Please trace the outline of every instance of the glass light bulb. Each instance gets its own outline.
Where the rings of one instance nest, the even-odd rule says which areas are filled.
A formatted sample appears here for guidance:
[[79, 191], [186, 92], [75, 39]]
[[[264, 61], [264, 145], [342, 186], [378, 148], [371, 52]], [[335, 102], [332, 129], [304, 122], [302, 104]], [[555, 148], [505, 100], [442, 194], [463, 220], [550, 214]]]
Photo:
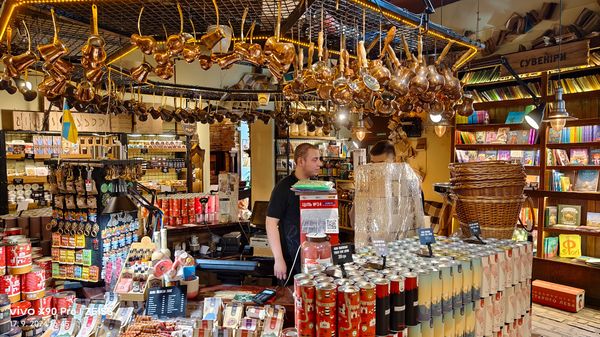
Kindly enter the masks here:
[[366, 131], [364, 130], [357, 130], [355, 133], [357, 139], [360, 141], [364, 140], [364, 139], [366, 136]]
[[562, 118], [558, 118], [556, 119], [552, 119], [550, 122], [552, 130], [553, 129], [556, 131], [561, 131], [564, 127], [566, 123], [566, 119]]
[[429, 114], [430, 120], [434, 123], [439, 123], [442, 119], [443, 118], [442, 114], [431, 114], [431, 113]]
[[444, 125], [436, 125], [435, 124], [434, 129], [435, 132], [438, 137], [442, 137], [445, 133], [447, 129], [448, 128]]
[[347, 116], [347, 113], [342, 111], [340, 111], [338, 115], [338, 119], [339, 121], [343, 121], [346, 120]]

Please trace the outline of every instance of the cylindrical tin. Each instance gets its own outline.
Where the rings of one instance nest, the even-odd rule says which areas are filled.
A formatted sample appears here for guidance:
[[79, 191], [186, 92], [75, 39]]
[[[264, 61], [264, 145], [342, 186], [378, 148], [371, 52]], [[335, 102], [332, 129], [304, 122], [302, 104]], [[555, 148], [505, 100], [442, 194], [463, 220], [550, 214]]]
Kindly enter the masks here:
[[376, 323], [375, 315], [376, 303], [376, 287], [373, 283], [367, 282], [363, 282], [358, 285], [360, 289], [361, 309], [360, 334], [361, 337], [373, 337], [376, 335], [376, 331], [375, 327]]
[[74, 302], [75, 302], [76, 296], [75, 292], [71, 291], [63, 291], [54, 295], [53, 300], [53, 307], [57, 315], [64, 315], [68, 314], [71, 307]]
[[[281, 337], [295, 337], [299, 336], [298, 331], [294, 328], [284, 328], [281, 333]], [[240, 330], [243, 331], [249, 331], [247, 330]]]
[[31, 242], [27, 239], [19, 239], [14, 241], [9, 241], [6, 247], [7, 269], [8, 273], [12, 275], [16, 275], [25, 274], [31, 271], [32, 267], [31, 248]]
[[50, 317], [52, 313], [52, 298], [54, 298], [50, 295], [47, 295], [42, 298], [37, 300], [31, 301], [32, 305], [32, 307], [35, 311], [35, 315], [41, 316], [44, 317]]
[[44, 297], [45, 291], [46, 282], [45, 275], [45, 271], [35, 265], [29, 273], [22, 275], [22, 291], [24, 299], [30, 301], [39, 299]]
[[377, 278], [372, 281], [376, 286], [376, 336], [385, 336], [389, 333], [390, 327], [390, 281], [386, 279], [382, 278]]
[[4, 233], [6, 237], [11, 236], [18, 235], [22, 235], [22, 231], [20, 227], [14, 227], [10, 228], [6, 228], [4, 232]]
[[316, 285], [316, 337], [335, 337], [337, 332], [336, 325], [337, 322], [336, 317], [336, 299], [337, 301], [336, 286], [332, 283], [322, 283]]
[[410, 326], [407, 327], [407, 336], [410, 337], [420, 337], [422, 336], [421, 331], [421, 324], [417, 323], [416, 325]]
[[464, 257], [464, 256], [457, 259], [457, 260], [462, 266], [462, 282], [463, 280], [462, 288], [462, 303], [465, 304], [471, 302], [473, 299], [472, 293], [473, 291], [473, 271], [470, 257]]
[[512, 248], [510, 247], [502, 246], [498, 248], [498, 251], [502, 256], [503, 263], [501, 264], [502, 268], [501, 275], [503, 275], [503, 283], [500, 283], [501, 291], [504, 291], [505, 288], [512, 286], [513, 271], [512, 262]]
[[428, 322], [431, 318], [431, 308], [432, 296], [431, 292], [432, 288], [432, 272], [427, 269], [422, 269], [415, 271], [418, 275], [418, 320], [421, 322]]
[[11, 302], [6, 294], [0, 294], [0, 334], [6, 333], [10, 330], [11, 326]]
[[444, 332], [444, 336], [447, 337], [455, 337], [455, 327], [454, 314], [452, 310], [451, 312], [447, 312], [443, 313]]
[[452, 269], [452, 281], [453, 285], [452, 289], [453, 289], [452, 293], [453, 309], [460, 308], [462, 305], [462, 287], [463, 283], [462, 264], [458, 261], [454, 260], [450, 262]]
[[338, 289], [338, 337], [356, 337], [359, 335], [361, 318], [360, 303], [360, 288], [353, 285], [345, 285]]
[[453, 307], [452, 302], [453, 283], [452, 276], [452, 265], [448, 263], [443, 263], [438, 266], [439, 267], [442, 280], [442, 312], [446, 313], [447, 312], [451, 312]]
[[485, 312], [486, 308], [485, 303], [485, 299], [482, 298], [475, 301], [475, 336], [484, 336], [485, 332], [486, 322], [486, 314]]
[[315, 282], [307, 278], [299, 280], [295, 278], [295, 286], [296, 290], [295, 297], [295, 326], [300, 337], [315, 337]]
[[471, 258], [472, 270], [472, 278], [473, 286], [472, 297], [473, 301], [477, 301], [481, 295], [481, 289], [483, 277], [483, 273], [482, 258], [479, 254], [471, 254], [469, 257]]
[[497, 272], [497, 279], [495, 285], [496, 292], [500, 291], [504, 291], [505, 285], [505, 264], [506, 262], [503, 250], [498, 248], [493, 249], [495, 254], [495, 258], [496, 266], [492, 266]]
[[444, 334], [444, 324], [443, 317], [444, 316], [440, 315], [438, 316], [434, 316], [432, 322], [433, 320], [433, 327], [434, 337], [445, 337]]
[[335, 280], [331, 277], [322, 275], [322, 276], [315, 277], [314, 280], [316, 284], [327, 283], [334, 283]]
[[46, 280], [50, 279], [52, 276], [52, 258], [50, 257], [43, 257], [33, 261], [33, 264], [37, 266], [44, 271], [44, 276]]
[[471, 337], [475, 337], [475, 319], [474, 302], [470, 302], [465, 304], [464, 308], [465, 334], [463, 335]]
[[43, 322], [42, 317], [36, 315], [27, 317], [21, 321], [21, 325], [23, 337], [37, 337], [41, 335], [45, 329]]
[[391, 304], [390, 327], [391, 332], [398, 332], [404, 330], [406, 326], [405, 321], [405, 312], [406, 308], [405, 295], [405, 281], [402, 276], [396, 275], [389, 277], [390, 283], [390, 296]]
[[464, 307], [460, 307], [462, 308], [456, 308], [455, 307], [454, 312], [455, 336], [464, 336], [465, 330], [465, 312]]
[[406, 317], [405, 321], [407, 326], [416, 326], [418, 322], [418, 307], [419, 303], [418, 292], [418, 276], [415, 272], [410, 272], [403, 275], [405, 282], [406, 304]]
[[307, 274], [301, 273], [297, 273], [299, 274], [294, 275], [294, 296], [298, 296], [299, 292], [299, 290], [298, 286], [301, 280], [302, 281], [308, 279], [313, 279]]
[[3, 275], [2, 278], [2, 283], [0, 288], [4, 294], [8, 295], [9, 299], [11, 303], [15, 303], [21, 300], [21, 279], [19, 275]]
[[0, 276], [2, 276], [6, 274], [6, 246], [4, 243], [0, 243]]
[[527, 248], [527, 244], [525, 243], [521, 243], [520, 248], [520, 271], [521, 269], [520, 282], [523, 283], [528, 277], [528, 272], [527, 268], [528, 262]]
[[504, 303], [504, 323], [507, 324], [511, 323], [517, 318], [515, 312], [515, 307], [516, 301], [515, 296], [514, 285], [505, 289], [504, 298], [503, 305]]
[[434, 332], [433, 321], [429, 320], [431, 321], [424, 322], [420, 322], [421, 328], [421, 336], [424, 337], [434, 337]]
[[442, 294], [443, 282], [442, 277], [441, 270], [436, 267], [430, 268], [431, 270], [431, 313], [432, 317], [435, 316], [440, 316], [442, 313]]
[[485, 315], [485, 325], [484, 336], [491, 336], [494, 332], [495, 331], [494, 326], [494, 297], [496, 296], [489, 296], [485, 298], [485, 307], [484, 311]]

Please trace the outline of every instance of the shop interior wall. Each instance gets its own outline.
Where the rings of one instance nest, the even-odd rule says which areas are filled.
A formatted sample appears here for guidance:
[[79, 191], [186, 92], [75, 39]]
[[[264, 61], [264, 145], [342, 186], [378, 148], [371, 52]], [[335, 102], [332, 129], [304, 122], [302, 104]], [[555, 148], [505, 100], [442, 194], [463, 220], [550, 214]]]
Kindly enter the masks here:
[[271, 120], [267, 125], [260, 121], [250, 125], [250, 138], [251, 160], [251, 196], [252, 202], [259, 201], [268, 201], [272, 190], [274, 186], [275, 174], [274, 136], [274, 122]]

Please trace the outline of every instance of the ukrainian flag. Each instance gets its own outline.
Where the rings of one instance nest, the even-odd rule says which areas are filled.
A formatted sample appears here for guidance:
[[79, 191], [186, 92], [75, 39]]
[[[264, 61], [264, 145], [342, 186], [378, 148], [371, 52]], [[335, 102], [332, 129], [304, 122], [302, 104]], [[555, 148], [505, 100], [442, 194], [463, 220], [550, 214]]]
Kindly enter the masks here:
[[63, 106], [62, 129], [62, 137], [72, 143], [77, 143], [78, 136], [78, 132], [76, 127], [75, 122], [69, 107], [65, 99]]

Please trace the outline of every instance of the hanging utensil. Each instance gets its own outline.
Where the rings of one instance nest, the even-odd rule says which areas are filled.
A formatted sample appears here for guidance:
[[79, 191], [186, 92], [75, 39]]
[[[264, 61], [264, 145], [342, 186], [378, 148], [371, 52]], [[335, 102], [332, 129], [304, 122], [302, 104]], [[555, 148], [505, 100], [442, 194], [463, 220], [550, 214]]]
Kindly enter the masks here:
[[42, 59], [47, 63], [53, 63], [68, 52], [67, 48], [62, 41], [59, 40], [58, 35], [58, 30], [56, 22], [55, 13], [54, 9], [52, 8], [50, 9], [53, 24], [54, 34], [52, 43], [42, 45], [38, 45], [38, 50]]
[[180, 3], [177, 1], [177, 9], [179, 14], [180, 24], [180, 32], [177, 34], [173, 34], [167, 37], [166, 41], [166, 45], [171, 57], [177, 56], [183, 51], [186, 40], [185, 36], [183, 34], [183, 15]]
[[100, 67], [106, 59], [107, 55], [105, 49], [105, 42], [103, 38], [99, 35], [98, 28], [98, 16], [97, 7], [94, 3], [92, 6], [92, 33], [88, 39], [86, 44], [82, 48], [82, 66], [88, 65], [88, 69]]
[[216, 17], [216, 26], [215, 30], [207, 33], [200, 38], [200, 43], [203, 44], [210, 52], [225, 36], [225, 35], [219, 23], [219, 19], [220, 19], [218, 6], [216, 0], [213, 0], [213, 4], [215, 9]]
[[144, 6], [142, 6], [139, 13], [138, 18], [137, 24], [138, 32], [131, 35], [131, 43], [137, 47], [143, 53], [147, 55], [152, 55], [157, 44], [156, 40], [151, 36], [144, 36], [141, 31], [141, 22], [142, 14], [144, 10]]
[[346, 63], [349, 56], [348, 52], [343, 48], [340, 53], [338, 78], [333, 81], [333, 87], [332, 100], [335, 104], [344, 106], [349, 105], [352, 101], [353, 97], [353, 93], [350, 87], [350, 83], [349, 79], [345, 77], [346, 73], [345, 68]]
[[38, 61], [37, 55], [32, 51], [31, 46], [31, 37], [27, 26], [25, 22], [26, 21], [22, 21], [27, 37], [28, 41], [28, 49], [24, 53], [14, 56], [8, 58], [5, 63], [5, 71], [13, 77], [17, 77], [21, 75], [25, 70]]
[[415, 72], [415, 76], [410, 80], [410, 90], [411, 94], [417, 96], [422, 94], [429, 89], [429, 81], [427, 77], [428, 73], [428, 69], [424, 63], [422, 52], [423, 46], [422, 35], [423, 34], [419, 33], [418, 42], [417, 68]]

